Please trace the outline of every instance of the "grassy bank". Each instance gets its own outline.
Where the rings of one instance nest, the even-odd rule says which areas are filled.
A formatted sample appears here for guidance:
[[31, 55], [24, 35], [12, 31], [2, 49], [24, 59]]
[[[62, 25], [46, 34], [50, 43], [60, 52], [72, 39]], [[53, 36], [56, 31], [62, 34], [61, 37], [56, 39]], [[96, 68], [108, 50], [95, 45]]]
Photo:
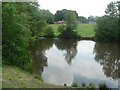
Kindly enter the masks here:
[[[73, 82], [71, 86], [59, 86], [46, 83], [44, 83], [40, 76], [33, 74], [30, 73], [20, 69], [17, 67], [13, 66], [3, 65], [2, 68], [2, 88], [81, 88], [81, 90], [82, 90], [86, 89], [85, 90], [89, 89], [91, 90], [95, 90], [95, 85], [93, 83], [89, 83], [89, 85], [87, 85], [84, 83], [80, 84], [82, 85], [78, 85], [78, 84]], [[108, 87], [104, 84], [100, 84], [99, 87], [104, 89], [107, 90], [108, 90]]]
[[[78, 35], [82, 37], [94, 37], [95, 33], [94, 28], [95, 30], [95, 24], [78, 24], [77, 28], [76, 29]], [[53, 30], [56, 37], [60, 34], [59, 33], [57, 29], [58, 29], [59, 24], [52, 24], [48, 26], [51, 26]]]
[[21, 70], [18, 68], [13, 66], [3, 65], [2, 70], [2, 88], [52, 88], [50, 87], [55, 88], [60, 88], [58, 87], [62, 88], [64, 86], [59, 86], [51, 85], [53, 84], [44, 83], [41, 78], [36, 75], [32, 74], [31, 74], [28, 72]]

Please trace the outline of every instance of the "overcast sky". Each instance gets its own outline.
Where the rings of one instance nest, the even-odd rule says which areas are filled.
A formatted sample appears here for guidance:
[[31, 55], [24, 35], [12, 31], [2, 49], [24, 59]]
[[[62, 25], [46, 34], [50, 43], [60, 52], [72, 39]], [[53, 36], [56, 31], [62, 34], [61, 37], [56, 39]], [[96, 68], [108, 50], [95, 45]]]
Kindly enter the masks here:
[[83, 16], [87, 17], [91, 15], [96, 16], [101, 16], [105, 14], [106, 13], [104, 13], [107, 6], [111, 1], [119, 1], [117, 0], [38, 0], [39, 4], [40, 4], [40, 8], [42, 9], [46, 9], [50, 11], [51, 13], [56, 14], [54, 13], [58, 10], [66, 9], [71, 10], [76, 10], [79, 16]]

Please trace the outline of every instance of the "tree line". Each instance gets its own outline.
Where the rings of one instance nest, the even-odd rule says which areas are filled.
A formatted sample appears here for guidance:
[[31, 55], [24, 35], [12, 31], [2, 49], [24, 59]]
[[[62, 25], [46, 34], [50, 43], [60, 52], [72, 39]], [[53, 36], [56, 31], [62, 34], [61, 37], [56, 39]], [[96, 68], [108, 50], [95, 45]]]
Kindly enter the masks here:
[[45, 9], [41, 10], [42, 13], [46, 19], [48, 24], [54, 24], [55, 22], [64, 20], [65, 22], [66, 18], [66, 14], [70, 11], [74, 12], [76, 16], [77, 21], [80, 23], [95, 23], [97, 18], [99, 17], [95, 16], [90, 16], [87, 18], [83, 16], [78, 16], [78, 13], [76, 11], [72, 10], [63, 9], [61, 10], [57, 10], [55, 14], [53, 14], [48, 10], [43, 10]]

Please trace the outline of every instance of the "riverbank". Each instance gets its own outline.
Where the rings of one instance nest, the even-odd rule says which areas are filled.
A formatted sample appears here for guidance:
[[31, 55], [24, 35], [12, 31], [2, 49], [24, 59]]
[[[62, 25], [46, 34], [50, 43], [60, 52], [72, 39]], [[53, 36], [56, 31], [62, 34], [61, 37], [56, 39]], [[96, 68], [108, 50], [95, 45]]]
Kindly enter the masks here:
[[[95, 35], [95, 30], [94, 32], [96, 24], [78, 24], [76, 30], [77, 33], [79, 37], [84, 38], [93, 38]], [[55, 37], [58, 37], [59, 36], [58, 27], [60, 24], [50, 24], [52, 25], [48, 25], [52, 27]]]
[[2, 68], [2, 88], [61, 88], [65, 86], [59, 86], [46, 83], [44, 83], [40, 76], [33, 74], [30, 73], [20, 69], [18, 67], [6, 65], [3, 65]]

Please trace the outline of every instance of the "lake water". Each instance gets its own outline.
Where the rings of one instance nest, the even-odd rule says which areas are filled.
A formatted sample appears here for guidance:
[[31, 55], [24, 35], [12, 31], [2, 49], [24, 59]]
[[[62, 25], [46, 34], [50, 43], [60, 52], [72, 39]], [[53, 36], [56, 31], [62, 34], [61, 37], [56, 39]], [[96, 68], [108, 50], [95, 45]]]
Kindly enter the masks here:
[[69, 86], [74, 82], [75, 82], [80, 85], [82, 84], [80, 83], [85, 83], [87, 84], [92, 83], [96, 84], [96, 86], [101, 83], [105, 83], [108, 87], [113, 88], [117, 88], [118, 86], [118, 79], [120, 78], [119, 74], [120, 72], [119, 68], [120, 68], [118, 64], [120, 63], [120, 55], [118, 55], [118, 51], [120, 51], [119, 44], [117, 43], [98, 43], [93, 41], [87, 40], [77, 40], [49, 39], [41, 39], [35, 43], [32, 48], [32, 52], [35, 62], [33, 66], [33, 71], [41, 75], [43, 79], [43, 81], [49, 83], [57, 85], [62, 85], [66, 84]]

